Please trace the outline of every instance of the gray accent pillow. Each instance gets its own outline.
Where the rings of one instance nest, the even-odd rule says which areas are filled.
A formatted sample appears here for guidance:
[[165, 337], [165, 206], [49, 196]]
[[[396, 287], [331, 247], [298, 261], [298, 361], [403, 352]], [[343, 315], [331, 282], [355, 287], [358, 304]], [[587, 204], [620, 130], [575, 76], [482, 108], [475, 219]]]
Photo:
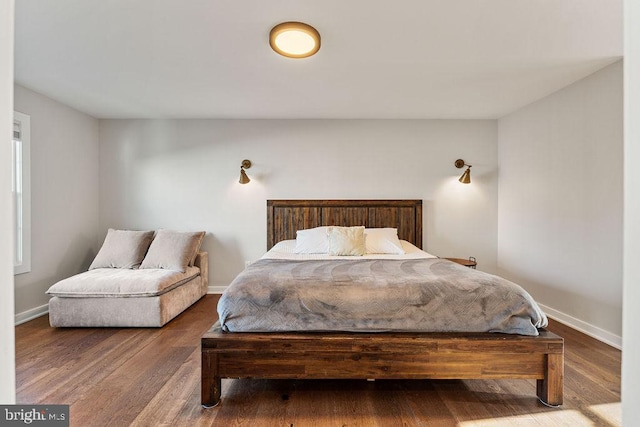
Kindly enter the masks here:
[[117, 268], [130, 269], [137, 268], [141, 263], [153, 239], [154, 231], [144, 231], [122, 230], [109, 229], [107, 235], [101, 248], [89, 268], [89, 270], [100, 268]]
[[189, 265], [192, 264], [200, 248], [205, 232], [183, 232], [167, 230], [158, 230], [154, 239], [140, 267], [142, 269], [166, 269], [184, 272]]

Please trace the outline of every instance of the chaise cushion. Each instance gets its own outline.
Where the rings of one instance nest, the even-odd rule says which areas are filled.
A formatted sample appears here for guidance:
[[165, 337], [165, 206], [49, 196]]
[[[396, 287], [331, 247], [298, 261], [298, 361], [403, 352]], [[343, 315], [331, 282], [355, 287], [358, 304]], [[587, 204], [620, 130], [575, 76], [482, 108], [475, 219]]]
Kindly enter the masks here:
[[183, 232], [167, 230], [158, 230], [154, 239], [140, 267], [142, 269], [164, 269], [186, 272], [187, 267], [192, 265], [201, 245], [205, 232]]
[[97, 255], [88, 270], [100, 268], [119, 268], [128, 269], [137, 268], [141, 263], [152, 241], [154, 233], [153, 231], [144, 231], [122, 230], [109, 229], [103, 244]]
[[196, 267], [187, 267], [185, 272], [160, 269], [121, 269], [103, 268], [90, 270], [60, 281], [49, 288], [47, 294], [60, 297], [92, 298], [109, 297], [141, 297], [161, 295], [187, 282], [200, 274], [200, 269]]

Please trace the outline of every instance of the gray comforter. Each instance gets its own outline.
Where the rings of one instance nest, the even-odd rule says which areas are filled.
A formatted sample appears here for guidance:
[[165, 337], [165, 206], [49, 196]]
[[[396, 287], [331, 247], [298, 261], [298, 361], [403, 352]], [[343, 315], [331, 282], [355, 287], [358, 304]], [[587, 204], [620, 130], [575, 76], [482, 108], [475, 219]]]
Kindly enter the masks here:
[[539, 328], [547, 326], [547, 318], [527, 292], [519, 286], [502, 278], [465, 267], [443, 259], [377, 260], [308, 260], [302, 261], [263, 259], [254, 263], [234, 279], [219, 301], [218, 312], [223, 330], [231, 332], [330, 331], [381, 332], [385, 331], [410, 332], [498, 332], [536, 336]]

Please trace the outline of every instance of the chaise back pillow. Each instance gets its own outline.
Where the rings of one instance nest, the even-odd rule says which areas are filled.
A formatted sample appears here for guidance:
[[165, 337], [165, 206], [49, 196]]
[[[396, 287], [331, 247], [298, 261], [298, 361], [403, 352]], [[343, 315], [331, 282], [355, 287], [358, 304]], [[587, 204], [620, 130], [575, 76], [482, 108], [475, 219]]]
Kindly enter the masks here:
[[167, 230], [158, 230], [140, 267], [142, 269], [164, 269], [185, 272], [188, 266], [192, 265], [200, 248], [205, 232], [183, 232]]
[[139, 267], [153, 239], [154, 231], [144, 231], [122, 230], [109, 229], [107, 235], [101, 248], [89, 268], [89, 270], [100, 268], [116, 268], [131, 269]]

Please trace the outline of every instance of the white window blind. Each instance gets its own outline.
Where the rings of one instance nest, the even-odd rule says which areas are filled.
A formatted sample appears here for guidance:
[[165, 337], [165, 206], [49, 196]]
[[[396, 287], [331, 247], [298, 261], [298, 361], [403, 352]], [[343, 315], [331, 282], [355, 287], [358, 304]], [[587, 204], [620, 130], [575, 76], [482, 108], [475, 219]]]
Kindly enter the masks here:
[[13, 136], [14, 140], [19, 140], [21, 139], [20, 132], [20, 122], [16, 121], [14, 121], [13, 126]]
[[31, 234], [30, 217], [30, 116], [14, 111], [13, 142], [13, 175], [12, 184], [14, 208], [14, 273], [19, 274], [31, 271], [31, 250], [30, 240]]

